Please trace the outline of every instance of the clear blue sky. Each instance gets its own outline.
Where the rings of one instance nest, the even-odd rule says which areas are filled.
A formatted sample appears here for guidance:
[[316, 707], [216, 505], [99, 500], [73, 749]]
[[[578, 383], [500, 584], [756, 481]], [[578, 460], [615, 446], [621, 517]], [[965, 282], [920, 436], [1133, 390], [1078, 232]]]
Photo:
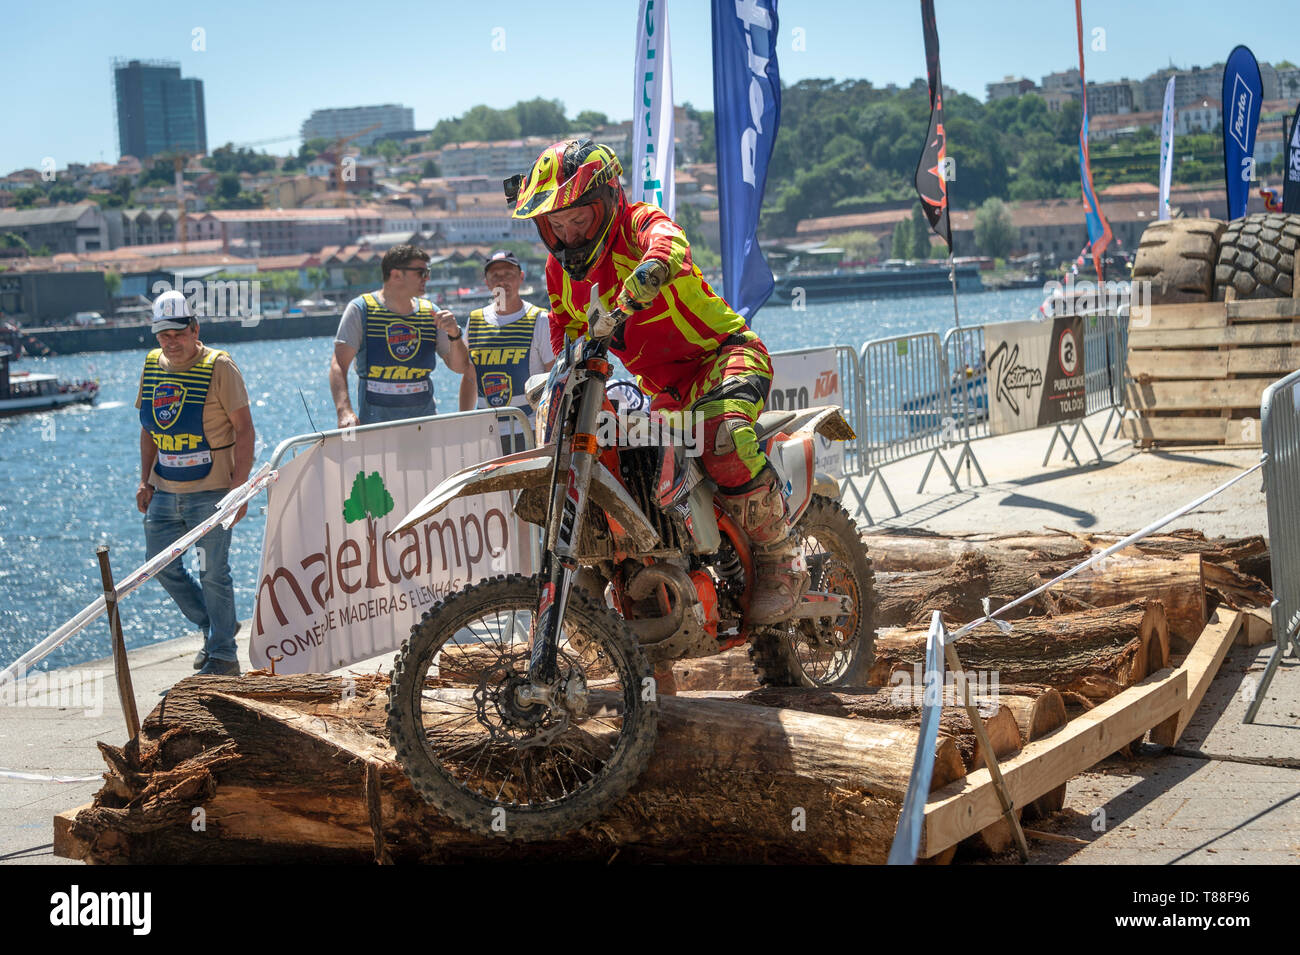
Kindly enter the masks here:
[[[571, 115], [592, 108], [620, 120], [631, 115], [636, 0], [417, 2], [401, 5], [327, 1], [291, 4], [234, 0], [222, 4], [122, 0], [109, 4], [73, 0], [55, 7], [33, 3], [10, 4], [6, 10], [3, 73], [8, 85], [0, 112], [0, 175], [53, 157], [60, 168], [70, 161], [115, 161], [118, 155], [110, 61], [115, 57], [174, 60], [204, 82], [209, 146], [296, 134], [303, 120], [315, 109], [396, 102], [414, 108], [417, 128], [428, 128], [481, 102], [500, 108], [536, 96], [561, 99]], [[1300, 4], [1295, 0], [1187, 0], [1084, 0], [1084, 33], [1105, 29], [1106, 51], [1087, 51], [1086, 74], [1093, 80], [1137, 79], [1172, 61], [1181, 67], [1222, 61], [1235, 43], [1247, 43], [1261, 61], [1300, 60]], [[878, 85], [907, 83], [925, 72], [918, 0], [780, 0], [779, 67], [785, 83], [808, 77], [865, 78]], [[936, 0], [945, 84], [984, 99], [984, 84], [1012, 73], [1033, 78], [1074, 65], [1077, 56], [1072, 0]], [[712, 103], [709, 0], [669, 0], [676, 100], [709, 109]], [[206, 51], [192, 50], [194, 28], [203, 29]], [[792, 50], [795, 28], [803, 30], [804, 51]], [[504, 52], [492, 50], [496, 38], [504, 39]], [[269, 148], [284, 153], [297, 142]]]

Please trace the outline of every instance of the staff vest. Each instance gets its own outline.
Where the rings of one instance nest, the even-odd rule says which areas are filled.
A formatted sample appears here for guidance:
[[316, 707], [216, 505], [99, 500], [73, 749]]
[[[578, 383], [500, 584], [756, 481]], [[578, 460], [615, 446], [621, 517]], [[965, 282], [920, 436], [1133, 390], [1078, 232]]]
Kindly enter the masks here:
[[523, 316], [505, 325], [497, 326], [487, 320], [483, 308], [470, 312], [467, 328], [467, 341], [470, 357], [476, 372], [480, 404], [494, 408], [512, 406], [520, 407], [531, 417], [533, 413], [525, 395], [525, 384], [530, 374], [532, 346], [536, 323], [546, 312], [540, 307], [528, 305]]
[[369, 423], [368, 406], [403, 409], [409, 418], [436, 414], [432, 377], [437, 360], [437, 329], [432, 302], [422, 298], [416, 299], [416, 311], [410, 315], [398, 315], [380, 303], [372, 292], [360, 296], [363, 313], [362, 343], [357, 356], [359, 417], [362, 423]]
[[170, 481], [184, 482], [201, 480], [211, 472], [214, 448], [209, 445], [204, 431], [203, 412], [216, 360], [227, 352], [209, 348], [197, 363], [184, 371], [164, 370], [160, 362], [161, 348], [155, 348], [147, 354], [143, 373], [140, 415], [142, 425], [150, 434], [159, 451], [155, 469], [160, 477]]

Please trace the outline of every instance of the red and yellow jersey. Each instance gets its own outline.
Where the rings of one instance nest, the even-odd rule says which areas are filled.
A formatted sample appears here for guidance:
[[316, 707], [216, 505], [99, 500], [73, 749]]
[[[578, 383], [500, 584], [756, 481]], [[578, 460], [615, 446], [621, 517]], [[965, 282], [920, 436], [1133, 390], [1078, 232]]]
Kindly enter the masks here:
[[631, 314], [610, 349], [638, 379], [641, 387], [648, 395], [685, 399], [693, 381], [709, 372], [712, 356], [731, 335], [745, 334], [750, 346], [767, 354], [757, 336], [748, 330], [744, 320], [705, 281], [691, 259], [689, 244], [681, 228], [657, 206], [645, 203], [632, 203], [614, 228], [609, 254], [589, 272], [584, 281], [572, 281], [553, 255], [547, 260], [546, 279], [551, 301], [551, 333], [553, 349], [559, 354], [567, 337], [574, 340], [585, 333], [593, 288], [598, 287], [602, 307], [611, 310], [626, 278], [647, 255], [667, 263], [669, 277], [653, 305]]

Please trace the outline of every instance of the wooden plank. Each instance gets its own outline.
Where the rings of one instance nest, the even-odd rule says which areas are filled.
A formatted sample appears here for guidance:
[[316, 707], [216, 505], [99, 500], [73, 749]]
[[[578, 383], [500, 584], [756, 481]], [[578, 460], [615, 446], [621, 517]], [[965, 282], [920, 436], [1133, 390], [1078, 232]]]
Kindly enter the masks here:
[[[1187, 699], [1188, 679], [1186, 670], [1165, 668], [1074, 719], [1047, 736], [1027, 744], [1018, 755], [1001, 763], [1002, 776], [1015, 806], [1022, 806], [1050, 791], [1140, 737], [1147, 730], [1180, 711]], [[1002, 812], [988, 769], [981, 769], [931, 794], [925, 809], [920, 856], [932, 857], [1000, 819]]]
[[1203, 379], [1226, 378], [1229, 370], [1229, 356], [1237, 352], [1212, 352], [1192, 350], [1154, 350], [1148, 351], [1131, 352], [1128, 357], [1128, 375], [1133, 378], [1145, 376], [1155, 379]]
[[[1292, 346], [1264, 347], [1238, 348], [1228, 351], [1228, 370], [1230, 374], [1259, 373], [1274, 373], [1280, 378], [1300, 367], [1300, 347]], [[1217, 377], [1208, 374], [1201, 377]]]
[[1241, 422], [1232, 422], [1219, 417], [1210, 418], [1190, 417], [1166, 418], [1141, 417], [1125, 419], [1123, 423], [1125, 434], [1130, 440], [1147, 442], [1176, 441], [1191, 441], [1210, 444], [1239, 445], [1260, 445], [1258, 426], [1253, 441], [1249, 442], [1238, 440], [1228, 441], [1229, 437], [1236, 439], [1241, 437]]
[[1188, 672], [1188, 699], [1180, 711], [1151, 730], [1151, 742], [1171, 747], [1176, 744], [1205, 695], [1229, 649], [1233, 644], [1244, 623], [1243, 613], [1224, 608], [1215, 612], [1179, 669]]
[[53, 820], [53, 856], [75, 860], [83, 860], [88, 852], [88, 846], [83, 842], [72, 835], [71, 826], [79, 812], [92, 808], [93, 803], [87, 803], [82, 806], [56, 814]]
[[1273, 627], [1271, 613], [1268, 608], [1247, 608], [1241, 611], [1244, 618], [1244, 624], [1236, 639], [1236, 645], [1250, 647], [1266, 644], [1273, 641]]
[[1135, 328], [1129, 332], [1129, 349], [1216, 347], [1222, 345], [1285, 344], [1300, 341], [1300, 322], [1240, 325], [1223, 328], [1175, 329], [1170, 330]]
[[1184, 410], [1207, 409], [1217, 411], [1238, 408], [1259, 408], [1263, 392], [1272, 382], [1269, 378], [1248, 379], [1131, 383], [1128, 387], [1128, 406], [1135, 409]]
[[1130, 316], [1129, 330], [1142, 328], [1156, 330], [1200, 328], [1223, 328], [1228, 326], [1226, 309], [1223, 302], [1167, 305], [1132, 306]]
[[1290, 298], [1279, 298], [1275, 299], [1263, 299], [1245, 300], [1227, 303], [1227, 317], [1230, 322], [1262, 321], [1300, 318], [1300, 299]]
[[1125, 432], [1130, 441], [1161, 442], [1176, 441], [1218, 444], [1229, 447], [1259, 447], [1261, 443], [1260, 422], [1256, 419], [1226, 419], [1221, 416], [1209, 417], [1154, 417], [1149, 416], [1124, 420]]

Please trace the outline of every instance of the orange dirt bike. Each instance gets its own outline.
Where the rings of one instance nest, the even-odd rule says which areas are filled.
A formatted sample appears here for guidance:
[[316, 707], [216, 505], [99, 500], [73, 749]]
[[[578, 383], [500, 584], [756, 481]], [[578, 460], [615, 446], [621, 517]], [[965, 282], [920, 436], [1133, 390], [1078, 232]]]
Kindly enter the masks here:
[[609, 400], [609, 339], [625, 316], [617, 312], [592, 315], [592, 336], [568, 344], [549, 375], [529, 380], [529, 395], [536, 407], [537, 448], [491, 460], [448, 477], [406, 516], [398, 530], [423, 522], [457, 497], [517, 490], [516, 513], [544, 529], [544, 551], [539, 574], [497, 577], [467, 587], [427, 611], [396, 657], [389, 693], [388, 728], [398, 759], [418, 792], [456, 823], [482, 834], [522, 840], [553, 839], [602, 815], [635, 783], [653, 752], [658, 717], [654, 666], [685, 658], [708, 656], [748, 641], [753, 664], [762, 683], [811, 687], [861, 684], [871, 663], [874, 639], [872, 573], [866, 550], [831, 478], [814, 473], [815, 434], [850, 440], [854, 433], [835, 406], [763, 414], [757, 423], [758, 437], [784, 485], [787, 517], [803, 546], [811, 588], [780, 625], [751, 626], [746, 611], [755, 568], [745, 533], [713, 499], [715, 487], [690, 451], [688, 429], [666, 432], [663, 418]]

